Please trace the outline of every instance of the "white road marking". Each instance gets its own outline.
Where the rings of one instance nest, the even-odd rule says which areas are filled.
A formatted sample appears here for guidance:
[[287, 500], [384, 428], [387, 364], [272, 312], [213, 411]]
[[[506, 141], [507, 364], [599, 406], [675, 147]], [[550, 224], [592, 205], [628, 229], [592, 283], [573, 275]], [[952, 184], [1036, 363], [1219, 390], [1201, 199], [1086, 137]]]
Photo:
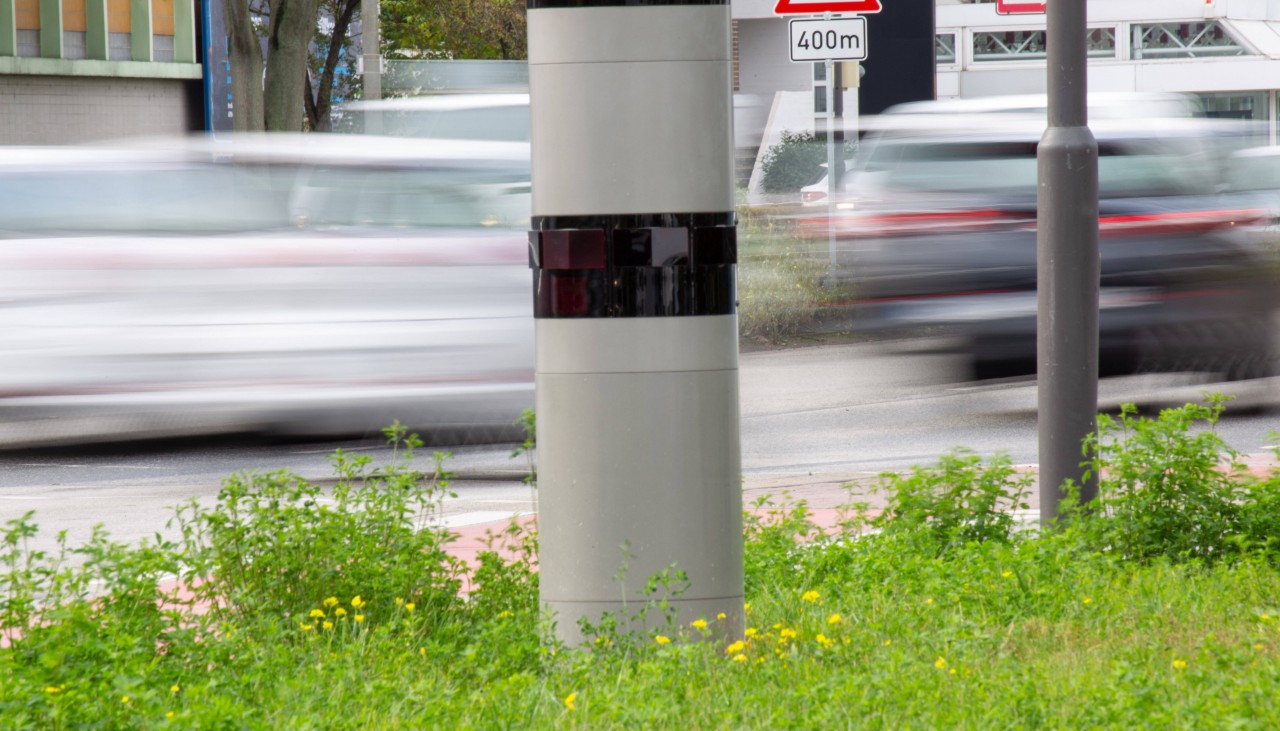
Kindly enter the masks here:
[[444, 527], [451, 528], [463, 527], [519, 517], [531, 514], [527, 512], [493, 511], [473, 511], [444, 517], [441, 523]]

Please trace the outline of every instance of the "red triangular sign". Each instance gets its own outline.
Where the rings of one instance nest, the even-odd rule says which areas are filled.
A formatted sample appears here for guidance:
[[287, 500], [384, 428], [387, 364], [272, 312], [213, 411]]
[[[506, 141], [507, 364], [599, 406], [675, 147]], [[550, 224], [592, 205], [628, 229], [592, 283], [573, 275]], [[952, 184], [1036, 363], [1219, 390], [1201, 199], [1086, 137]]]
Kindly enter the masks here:
[[773, 13], [783, 15], [837, 13], [877, 13], [881, 11], [881, 4], [879, 0], [778, 0]]

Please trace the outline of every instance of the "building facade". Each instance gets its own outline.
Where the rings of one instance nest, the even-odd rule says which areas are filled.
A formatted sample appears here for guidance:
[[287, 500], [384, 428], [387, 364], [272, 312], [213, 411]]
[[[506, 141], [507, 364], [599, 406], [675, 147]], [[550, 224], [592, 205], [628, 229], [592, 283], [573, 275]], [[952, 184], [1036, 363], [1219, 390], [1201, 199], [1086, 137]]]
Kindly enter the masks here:
[[[1090, 92], [1175, 92], [1196, 95], [1208, 115], [1267, 122], [1271, 144], [1276, 141], [1277, 91], [1280, 87], [1280, 0], [1093, 0], [1088, 3], [1089, 85]], [[938, 98], [963, 98], [1046, 92], [1045, 15], [997, 15], [994, 2], [939, 1], [936, 32], [937, 86]]]
[[0, 144], [56, 144], [94, 141], [138, 135], [180, 134], [203, 127], [204, 86], [197, 34], [198, 0], [0, 0]]
[[[1089, 88], [1091, 92], [1176, 92], [1196, 96], [1207, 115], [1259, 121], [1267, 131], [1260, 142], [1276, 144], [1280, 107], [1280, 0], [1088, 0]], [[1017, 94], [1044, 94], [1047, 81], [1045, 61], [1046, 19], [1044, 15], [999, 15], [994, 0], [935, 0], [936, 98], [972, 98]], [[739, 113], [737, 140], [740, 150], [756, 149], [761, 154], [779, 140], [782, 131], [817, 131], [823, 126], [814, 102], [823, 83], [811, 66], [789, 63], [787, 20], [773, 15], [776, 0], [732, 0], [738, 47], [737, 92], [750, 101], [749, 113]], [[856, 89], [846, 92], [846, 135], [856, 134], [858, 102]], [[876, 69], [877, 40], [873, 27], [868, 30], [868, 73], [893, 73], [893, 69]]]

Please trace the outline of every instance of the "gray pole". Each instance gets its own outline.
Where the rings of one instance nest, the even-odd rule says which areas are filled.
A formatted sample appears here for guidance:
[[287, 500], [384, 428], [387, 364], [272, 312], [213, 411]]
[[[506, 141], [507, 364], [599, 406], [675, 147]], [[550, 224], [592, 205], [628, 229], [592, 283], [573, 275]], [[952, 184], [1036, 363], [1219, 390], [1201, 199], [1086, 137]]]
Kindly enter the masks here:
[[1086, 0], [1053, 0], [1047, 7], [1048, 127], [1038, 148], [1038, 323], [1039, 485], [1041, 521], [1046, 525], [1057, 517], [1068, 479], [1081, 486], [1081, 502], [1091, 501], [1097, 494], [1096, 475], [1085, 484], [1081, 450], [1082, 440], [1096, 429], [1100, 261], [1098, 243], [1098, 146], [1087, 124], [1087, 69]]
[[362, 48], [361, 52], [363, 67], [363, 100], [378, 100], [382, 97], [380, 46], [379, 0], [361, 0]]
[[[834, 278], [837, 268], [837, 254], [836, 229], [834, 225], [837, 192], [839, 188], [840, 172], [843, 168], [842, 159], [837, 153], [836, 128], [837, 121], [836, 110], [836, 96], [841, 92], [836, 87], [835, 69], [837, 64], [831, 58], [824, 61], [825, 69], [826, 91], [826, 119], [827, 181], [828, 241], [829, 275]], [[826, 20], [831, 20], [831, 13], [825, 13]]]

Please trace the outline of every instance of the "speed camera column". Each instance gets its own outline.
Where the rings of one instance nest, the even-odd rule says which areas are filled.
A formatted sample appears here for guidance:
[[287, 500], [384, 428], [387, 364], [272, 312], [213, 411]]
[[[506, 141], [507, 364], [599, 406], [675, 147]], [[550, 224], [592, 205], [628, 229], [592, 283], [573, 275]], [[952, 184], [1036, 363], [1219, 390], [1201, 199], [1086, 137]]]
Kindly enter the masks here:
[[737, 254], [733, 186], [730, 4], [726, 0], [528, 0], [528, 16], [533, 159], [533, 218], [530, 239], [535, 297], [540, 581], [542, 603], [554, 614], [559, 639], [575, 644], [587, 637], [579, 624], [613, 616], [627, 629], [653, 628], [664, 622], [664, 601], [679, 627], [705, 617], [708, 637], [738, 637], [743, 628], [743, 579], [735, 269]]

